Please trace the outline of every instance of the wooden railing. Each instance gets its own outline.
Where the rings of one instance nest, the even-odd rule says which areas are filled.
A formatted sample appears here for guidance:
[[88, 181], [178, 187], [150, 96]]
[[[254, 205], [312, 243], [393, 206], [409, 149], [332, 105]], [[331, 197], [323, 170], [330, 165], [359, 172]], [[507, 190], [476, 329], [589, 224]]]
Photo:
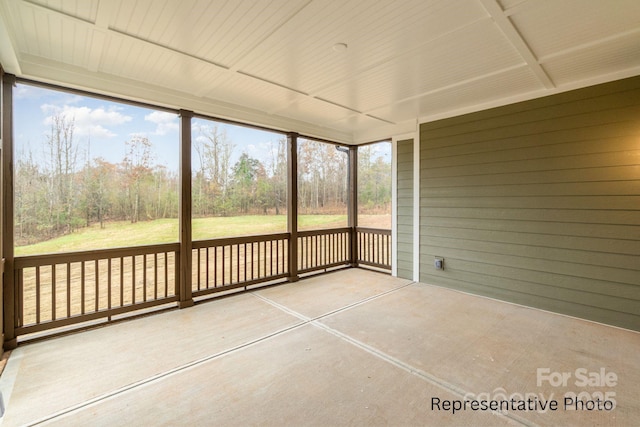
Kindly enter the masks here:
[[[15, 333], [21, 335], [103, 318], [110, 320], [112, 316], [182, 300], [185, 296], [180, 294], [180, 243], [44, 255], [16, 257], [14, 263], [16, 301], [15, 314]], [[215, 239], [192, 242], [191, 295], [195, 297], [264, 283], [290, 279], [289, 264], [290, 233]], [[358, 252], [353, 260], [351, 245], [354, 233], [351, 227], [297, 232], [297, 274], [304, 274], [336, 267], [360, 264], [390, 270], [391, 231], [357, 227], [355, 234]]]
[[302, 231], [298, 232], [298, 273], [305, 273], [343, 265], [350, 263], [350, 228], [340, 228], [336, 229], [331, 229], [307, 231]]
[[192, 245], [192, 296], [198, 296], [280, 279], [288, 276], [288, 247], [289, 233], [276, 234], [194, 241]]
[[371, 266], [383, 269], [391, 269], [391, 230], [383, 229], [378, 229], [359, 227], [356, 230], [358, 245], [357, 263], [360, 264]]
[[176, 301], [179, 268], [179, 243], [159, 245], [33, 256], [16, 257], [14, 266], [17, 293], [15, 318], [16, 334], [24, 334], [111, 316]]

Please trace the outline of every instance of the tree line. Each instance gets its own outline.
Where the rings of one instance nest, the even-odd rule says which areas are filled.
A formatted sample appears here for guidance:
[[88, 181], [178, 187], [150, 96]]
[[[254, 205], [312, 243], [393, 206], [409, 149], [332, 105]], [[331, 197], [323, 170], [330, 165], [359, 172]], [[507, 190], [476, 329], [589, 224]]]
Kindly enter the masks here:
[[[74, 135], [75, 127], [74, 120], [59, 115], [53, 117], [51, 127], [42, 144], [43, 154], [36, 159], [32, 152], [24, 152], [15, 160], [14, 171], [15, 240], [18, 246], [54, 238], [94, 224], [104, 227], [108, 221], [127, 221], [134, 222], [166, 218], [177, 218], [179, 210], [178, 202], [179, 174], [156, 162], [152, 141], [146, 136], [133, 136], [125, 142], [125, 150], [122, 160], [113, 162], [81, 152]], [[192, 172], [192, 213], [194, 217], [285, 214], [287, 201], [287, 166], [286, 139], [282, 138], [270, 143], [268, 159], [255, 159], [246, 152], [234, 157], [236, 146], [227, 136], [225, 131], [214, 126], [198, 129], [193, 144], [194, 165]], [[298, 178], [299, 210], [300, 214], [330, 214], [346, 212], [348, 193], [348, 156], [329, 144], [301, 139], [298, 150]], [[390, 165], [374, 155], [370, 147], [359, 149], [359, 203], [372, 211], [388, 208], [391, 196]]]

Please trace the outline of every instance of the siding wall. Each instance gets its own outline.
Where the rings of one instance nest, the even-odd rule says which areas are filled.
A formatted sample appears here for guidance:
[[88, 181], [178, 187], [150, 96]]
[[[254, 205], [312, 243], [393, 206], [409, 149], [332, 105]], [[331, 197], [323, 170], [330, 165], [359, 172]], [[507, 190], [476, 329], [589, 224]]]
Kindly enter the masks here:
[[[640, 76], [521, 103], [421, 125], [420, 218], [420, 277], [421, 281], [633, 329], [640, 330]], [[445, 271], [439, 271], [433, 267], [433, 256], [445, 257]]]
[[398, 256], [397, 273], [398, 277], [413, 280], [413, 191], [414, 187], [413, 182], [413, 165], [414, 159], [413, 152], [414, 148], [413, 139], [402, 140], [397, 142], [397, 239]]

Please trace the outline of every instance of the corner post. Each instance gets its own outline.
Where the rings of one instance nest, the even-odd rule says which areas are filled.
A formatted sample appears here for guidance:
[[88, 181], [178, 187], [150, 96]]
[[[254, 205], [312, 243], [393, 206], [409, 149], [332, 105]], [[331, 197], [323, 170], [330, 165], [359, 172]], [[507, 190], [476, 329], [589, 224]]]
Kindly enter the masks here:
[[288, 281], [295, 282], [299, 280], [298, 271], [298, 176], [297, 145], [298, 133], [291, 132], [287, 134], [287, 230], [289, 237], [288, 255], [289, 273]]
[[357, 232], [358, 222], [357, 218], [358, 208], [357, 192], [358, 186], [357, 178], [358, 160], [358, 146], [349, 146], [349, 158], [348, 175], [349, 179], [348, 188], [348, 226], [350, 229], [350, 263], [352, 267], [358, 267], [358, 249]]
[[16, 81], [15, 76], [2, 73], [2, 94], [1, 98], [2, 108], [1, 124], [2, 132], [2, 210], [1, 214], [2, 220], [1, 232], [2, 248], [2, 256], [4, 260], [4, 272], [2, 276], [2, 290], [3, 340], [3, 350], [11, 350], [17, 347], [17, 340], [15, 332], [16, 320], [16, 299], [14, 269], [14, 208], [13, 203], [14, 197], [13, 160], [13, 87]]
[[193, 112], [184, 110], [180, 110], [179, 114], [180, 122], [180, 158], [179, 177], [180, 181], [179, 200], [180, 209], [179, 216], [179, 220], [180, 234], [179, 238], [180, 246], [180, 276], [178, 291], [179, 300], [178, 305], [179, 308], [186, 308], [194, 305], [192, 294], [192, 227], [191, 218], [192, 214], [191, 153], [192, 139], [191, 130], [191, 120], [193, 116]]

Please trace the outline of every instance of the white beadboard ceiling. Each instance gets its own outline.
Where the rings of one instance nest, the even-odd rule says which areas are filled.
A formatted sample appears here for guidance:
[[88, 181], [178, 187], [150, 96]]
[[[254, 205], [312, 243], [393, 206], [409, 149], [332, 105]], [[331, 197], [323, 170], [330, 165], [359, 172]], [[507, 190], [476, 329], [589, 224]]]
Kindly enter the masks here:
[[[25, 78], [275, 128], [351, 144], [375, 141], [414, 131], [417, 123], [438, 119], [640, 74], [640, 0], [165, 0], [0, 0], [0, 62], [6, 72]], [[346, 43], [346, 51], [334, 51], [335, 43]]]

